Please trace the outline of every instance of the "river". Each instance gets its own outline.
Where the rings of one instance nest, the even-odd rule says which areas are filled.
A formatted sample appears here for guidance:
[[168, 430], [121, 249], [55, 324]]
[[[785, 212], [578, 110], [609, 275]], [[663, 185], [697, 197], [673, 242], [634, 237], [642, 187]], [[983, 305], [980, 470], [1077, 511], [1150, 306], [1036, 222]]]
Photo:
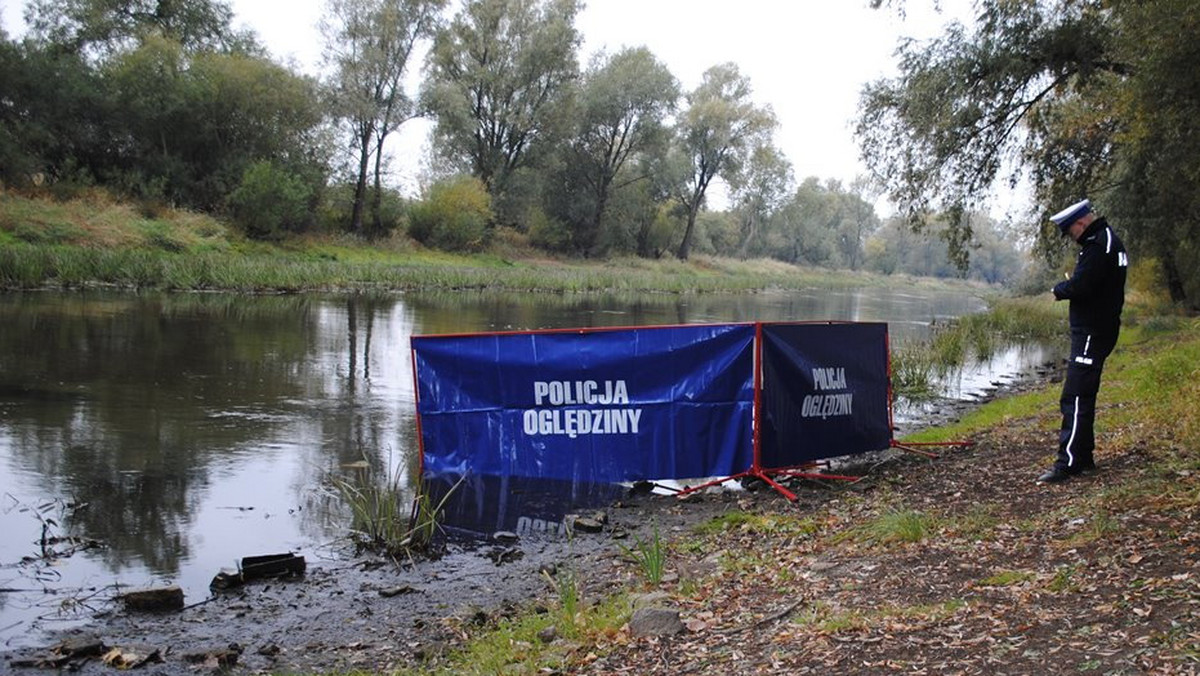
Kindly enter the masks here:
[[[178, 583], [191, 603], [206, 598], [211, 577], [247, 555], [294, 551], [316, 558], [342, 554], [350, 519], [339, 499], [326, 489], [326, 478], [364, 461], [387, 467], [407, 481], [417, 466], [413, 377], [409, 341], [411, 335], [550, 328], [808, 320], [887, 321], [893, 347], [927, 336], [932, 323], [983, 309], [983, 301], [969, 293], [874, 287], [739, 295], [578, 295], [463, 292], [437, 293], [267, 296], [106, 292], [0, 294], [0, 590], [0, 639], [7, 648], [28, 645], [44, 630], [62, 628], [104, 608], [114, 589]], [[969, 397], [1044, 357], [1037, 351], [1014, 349], [946, 384], [952, 396]]]

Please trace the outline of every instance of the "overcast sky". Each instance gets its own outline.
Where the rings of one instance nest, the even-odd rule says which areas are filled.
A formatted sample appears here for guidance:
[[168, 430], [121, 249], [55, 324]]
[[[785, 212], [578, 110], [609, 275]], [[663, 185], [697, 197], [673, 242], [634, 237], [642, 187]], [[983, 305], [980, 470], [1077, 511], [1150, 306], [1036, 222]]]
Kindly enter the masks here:
[[[866, 0], [591, 0], [576, 22], [584, 37], [581, 62], [600, 49], [612, 52], [626, 46], [646, 46], [665, 63], [686, 90], [695, 87], [706, 68], [731, 60], [751, 81], [757, 103], [772, 106], [780, 122], [775, 141], [794, 166], [797, 181], [809, 176], [848, 182], [864, 171], [852, 133], [861, 88], [868, 82], [895, 73], [893, 54], [900, 39], [907, 37], [925, 39], [941, 33], [942, 24], [953, 18], [969, 20], [969, 0], [941, 0], [942, 13], [933, 11], [934, 0], [907, 0], [904, 19], [890, 9], [869, 10]], [[251, 27], [277, 59], [291, 59], [303, 70], [315, 73], [320, 61], [321, 41], [318, 26], [325, 0], [232, 0], [236, 25]], [[428, 125], [413, 124], [393, 151], [394, 155], [420, 153]], [[24, 3], [17, 0], [1, 0], [5, 29], [11, 34], [20, 33], [20, 17]], [[408, 161], [395, 165], [395, 182], [411, 192], [419, 169]]]

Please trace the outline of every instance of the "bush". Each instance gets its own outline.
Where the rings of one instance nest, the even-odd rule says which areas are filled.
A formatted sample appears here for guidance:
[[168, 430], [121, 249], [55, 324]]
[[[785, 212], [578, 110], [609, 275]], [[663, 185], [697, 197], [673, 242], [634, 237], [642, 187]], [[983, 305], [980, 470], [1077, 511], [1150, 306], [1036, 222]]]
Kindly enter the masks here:
[[493, 219], [490, 197], [481, 181], [472, 177], [459, 176], [436, 183], [430, 190], [428, 198], [413, 205], [410, 211], [409, 235], [424, 245], [445, 250], [478, 252], [486, 248], [490, 234], [489, 225]]
[[286, 231], [299, 231], [308, 216], [308, 203], [312, 190], [297, 176], [275, 166], [270, 161], [260, 161], [249, 166], [243, 174], [240, 185], [229, 197], [234, 219], [244, 230], [247, 236], [254, 239], [276, 239]]
[[534, 208], [530, 210], [527, 216], [529, 239], [530, 243], [537, 247], [546, 251], [562, 253], [570, 253], [573, 245], [572, 236], [569, 228], [560, 221], [548, 216], [543, 210]]

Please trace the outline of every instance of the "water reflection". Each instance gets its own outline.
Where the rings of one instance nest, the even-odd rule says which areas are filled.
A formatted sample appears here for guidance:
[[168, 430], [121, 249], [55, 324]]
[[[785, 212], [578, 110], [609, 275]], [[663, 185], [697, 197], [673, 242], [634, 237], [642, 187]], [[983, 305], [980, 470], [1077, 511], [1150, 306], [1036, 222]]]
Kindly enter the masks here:
[[[550, 328], [824, 319], [890, 322], [893, 343], [924, 337], [931, 321], [979, 310], [983, 304], [971, 295], [850, 289], [744, 295], [595, 294], [591, 295], [463, 293], [255, 296], [226, 294], [28, 293], [0, 295], [0, 533], [0, 586], [15, 588], [106, 586], [118, 581], [131, 586], [169, 580], [184, 587], [189, 603], [207, 597], [210, 577], [242, 556], [290, 550], [314, 551], [344, 535], [350, 518], [323, 487], [323, 478], [363, 459], [408, 481], [417, 468], [410, 335]], [[59, 531], [104, 542], [105, 547], [81, 552], [53, 569], [52, 581], [39, 578], [48, 568], [19, 563], [24, 556], [37, 556], [46, 518], [53, 516]], [[29, 627], [46, 611], [31, 600], [0, 594], [0, 640], [11, 645], [35, 638]], [[539, 500], [528, 496], [504, 513], [520, 518]]]
[[508, 476], [469, 475], [454, 481], [432, 480], [427, 483], [433, 503], [446, 505], [443, 526], [453, 535], [465, 538], [483, 537], [499, 532], [512, 532], [523, 538], [558, 538], [566, 535], [568, 526], [564, 518], [585, 508], [608, 505], [628, 492], [622, 485]]

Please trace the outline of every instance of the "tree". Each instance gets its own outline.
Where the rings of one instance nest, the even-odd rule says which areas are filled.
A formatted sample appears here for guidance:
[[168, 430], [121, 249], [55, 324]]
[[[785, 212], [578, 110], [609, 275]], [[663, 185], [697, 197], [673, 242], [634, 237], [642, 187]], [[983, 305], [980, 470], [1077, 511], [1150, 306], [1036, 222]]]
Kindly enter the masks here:
[[[979, 0], [973, 31], [957, 24], [931, 43], [902, 45], [899, 78], [875, 82], [865, 89], [857, 130], [864, 158], [885, 182], [892, 200], [903, 206], [914, 224], [926, 213], [948, 214], [953, 225], [945, 231], [955, 263], [965, 270], [971, 238], [970, 221], [960, 216], [981, 202], [1008, 162], [1030, 178], [1046, 214], [1084, 194], [1095, 198], [1127, 234], [1135, 257], [1142, 252], [1160, 259], [1172, 298], [1196, 304], [1200, 294], [1200, 252], [1193, 225], [1200, 210], [1200, 134], [1190, 122], [1200, 110], [1200, 74], [1194, 66], [1200, 54], [1200, 6], [1185, 0], [1142, 2], [1138, 0]], [[1039, 248], [1048, 259], [1062, 251], [1062, 241], [1044, 217]]]
[[571, 85], [579, 77], [576, 55], [580, 38], [573, 21], [582, 6], [579, 0], [469, 0], [448, 26], [437, 34], [429, 62], [429, 75], [422, 94], [425, 107], [437, 117], [436, 140], [441, 151], [482, 181], [495, 200], [503, 196], [518, 170], [531, 165], [539, 144], [549, 145], [560, 134], [564, 121], [558, 113], [569, 100]]
[[848, 190], [839, 190], [842, 217], [839, 235], [839, 245], [843, 258], [843, 262], [852, 270], [857, 270], [860, 266], [863, 253], [863, 247], [867, 238], [879, 225], [880, 221], [872, 202], [875, 196], [873, 184], [867, 177], [860, 176], [853, 181]]
[[679, 96], [678, 83], [668, 69], [645, 47], [625, 49], [609, 58], [598, 57], [584, 77], [579, 96], [579, 127], [570, 148], [571, 165], [578, 174], [588, 194], [590, 211], [576, 230], [576, 247], [586, 255], [596, 249], [612, 192], [647, 177], [644, 172], [633, 172], [618, 183], [618, 178], [638, 153], [647, 152], [665, 141], [664, 117], [672, 111]]
[[774, 146], [762, 145], [755, 148], [751, 155], [745, 171], [738, 182], [731, 188], [740, 225], [738, 255], [745, 258], [754, 248], [763, 249], [766, 226], [782, 207], [794, 189], [794, 181], [791, 163]]
[[1116, 23], [1123, 38], [1114, 48], [1114, 59], [1129, 64], [1130, 76], [1103, 83], [1093, 98], [1112, 111], [1100, 119], [1121, 121], [1119, 131], [1113, 134], [1114, 150], [1106, 177], [1113, 187], [1107, 193], [1114, 221], [1127, 228], [1135, 253], [1147, 253], [1160, 261], [1168, 290], [1173, 300], [1200, 308], [1200, 228], [1200, 131], [1194, 122], [1200, 114], [1200, 25], [1200, 5], [1178, 0], [1139, 3], [1127, 0], [1117, 4]]
[[331, 90], [336, 113], [350, 128], [353, 148], [358, 158], [349, 231], [364, 233], [363, 216], [366, 205], [367, 183], [374, 157], [371, 234], [380, 235], [383, 229], [381, 213], [384, 146], [388, 136], [417, 113], [414, 103], [403, 89], [410, 59], [419, 41], [433, 35], [446, 0], [329, 0], [323, 25], [326, 41], [325, 58], [334, 68]]
[[265, 59], [239, 53], [198, 52], [188, 55], [179, 43], [163, 37], [149, 37], [137, 48], [114, 56], [101, 70], [102, 80], [116, 102], [104, 123], [113, 138], [113, 155], [94, 167], [94, 173], [138, 196], [158, 198], [201, 210], [220, 210], [231, 192], [241, 184], [244, 170], [254, 161], [269, 160], [295, 176], [304, 176], [311, 186], [323, 182], [325, 171], [317, 130], [323, 120], [313, 82]]
[[95, 179], [95, 167], [109, 166], [114, 146], [109, 122], [115, 114], [111, 91], [79, 55], [29, 40], [20, 43], [0, 42], [0, 179], [14, 185], [24, 183], [38, 175], [55, 180], [74, 178]]
[[672, 163], [677, 176], [675, 195], [686, 211], [687, 217], [684, 234], [677, 251], [678, 259], [688, 259], [698, 213], [704, 205], [707, 191], [714, 178], [720, 176], [730, 182], [735, 182], [754, 147], [765, 142], [777, 124], [770, 107], [757, 108], [751, 100], [750, 80], [741, 75], [735, 63], [726, 63], [712, 67], [704, 73], [701, 84], [687, 96], [687, 108], [677, 123], [675, 157]]
[[817, 177], [808, 177], [799, 186], [783, 210], [781, 231], [782, 239], [779, 257], [790, 263], [833, 266], [837, 252], [836, 237], [841, 211], [838, 197], [830, 185], [822, 185]]
[[308, 212], [308, 201], [311, 196], [311, 187], [299, 178], [275, 166], [270, 161], [258, 161], [247, 167], [240, 184], [229, 197], [234, 218], [252, 239], [276, 239], [285, 231], [298, 231]]
[[259, 51], [251, 35], [234, 31], [231, 26], [232, 12], [227, 2], [220, 0], [31, 0], [26, 9], [25, 18], [32, 36], [37, 40], [52, 43], [81, 54], [103, 58], [135, 46], [148, 37], [155, 35], [175, 41], [187, 49]]
[[968, 215], [976, 240], [969, 268], [965, 275], [952, 263], [945, 240], [937, 232], [949, 223], [931, 219], [929, 227], [914, 233], [902, 217], [891, 219], [871, 235], [866, 243], [864, 265], [868, 269], [886, 274], [901, 273], [923, 276], [942, 277], [962, 276], [992, 284], [1014, 284], [1020, 276], [1025, 258], [996, 222], [981, 212], [973, 212]]
[[472, 176], [459, 175], [442, 180], [432, 186], [427, 198], [413, 206], [410, 212], [409, 234], [422, 244], [446, 250], [479, 252], [486, 245], [490, 234], [488, 227], [493, 217], [490, 196], [480, 181]]

